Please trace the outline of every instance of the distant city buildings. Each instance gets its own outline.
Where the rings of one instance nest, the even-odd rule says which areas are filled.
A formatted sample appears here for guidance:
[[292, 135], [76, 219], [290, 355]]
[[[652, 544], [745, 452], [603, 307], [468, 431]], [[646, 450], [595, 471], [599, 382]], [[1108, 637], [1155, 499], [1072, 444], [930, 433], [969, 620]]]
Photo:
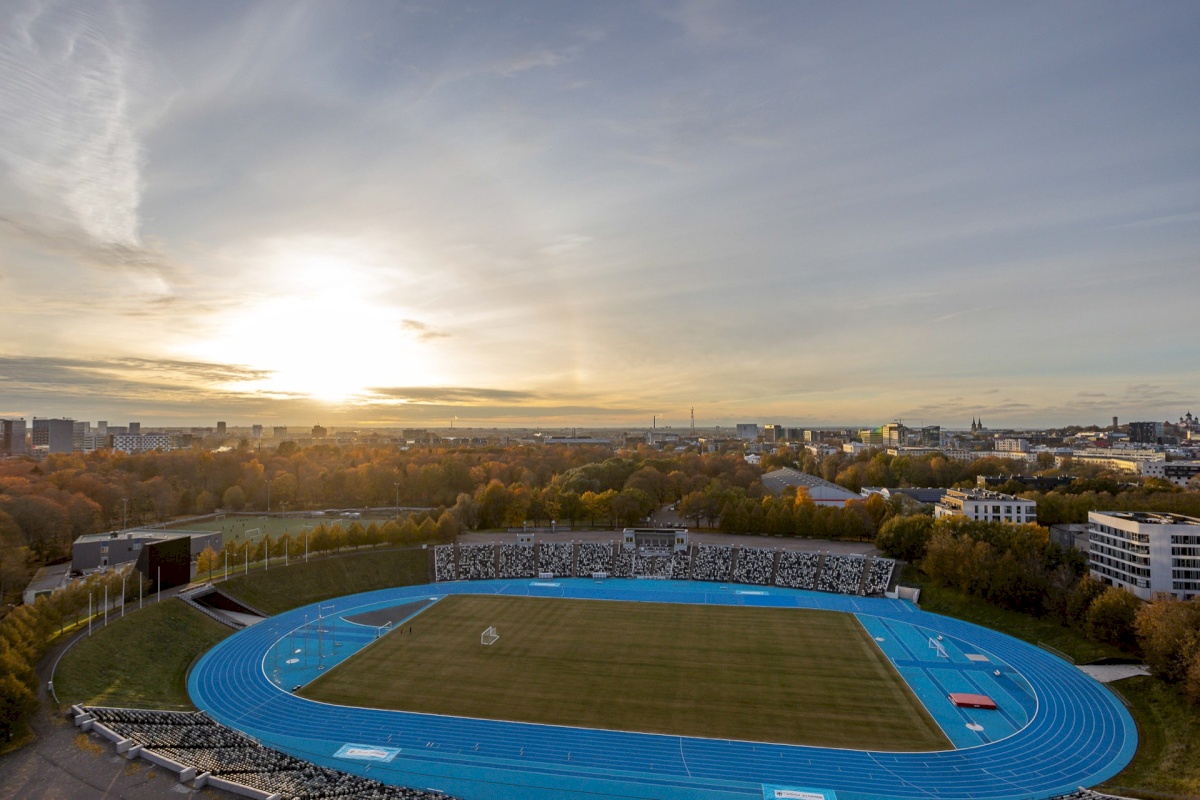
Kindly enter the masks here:
[[1200, 519], [1174, 514], [1142, 512], [1088, 512], [1088, 550], [1090, 570], [1093, 576], [1107, 584], [1127, 589], [1143, 600], [1150, 600], [1155, 593], [1166, 593], [1184, 601], [1200, 594]]

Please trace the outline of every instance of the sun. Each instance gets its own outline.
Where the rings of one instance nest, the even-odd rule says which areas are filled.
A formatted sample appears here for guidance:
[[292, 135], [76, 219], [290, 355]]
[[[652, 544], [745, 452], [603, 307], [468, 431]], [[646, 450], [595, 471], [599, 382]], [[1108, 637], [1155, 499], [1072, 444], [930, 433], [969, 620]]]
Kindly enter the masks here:
[[406, 309], [391, 305], [385, 300], [390, 286], [373, 261], [348, 248], [314, 247], [310, 244], [302, 248], [288, 248], [267, 260], [272, 287], [255, 301], [240, 304], [237, 310], [219, 315], [214, 321], [220, 328], [200, 347], [204, 358], [248, 366], [268, 373], [263, 379], [237, 388], [308, 397], [330, 403], [342, 403], [366, 396], [372, 387], [426, 385], [434, 377], [427, 349], [408, 328]]

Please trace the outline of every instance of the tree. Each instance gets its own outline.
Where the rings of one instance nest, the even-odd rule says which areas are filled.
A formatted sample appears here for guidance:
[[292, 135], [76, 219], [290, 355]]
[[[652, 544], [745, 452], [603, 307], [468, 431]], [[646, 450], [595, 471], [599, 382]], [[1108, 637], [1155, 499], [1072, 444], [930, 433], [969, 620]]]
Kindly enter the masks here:
[[914, 563], [923, 558], [933, 529], [933, 520], [924, 514], [891, 518], [883, 523], [878, 532], [875, 542], [880, 551], [889, 557]]
[[199, 555], [197, 559], [197, 572], [207, 573], [211, 580], [212, 573], [219, 564], [218, 555], [216, 551], [210, 546], [205, 547]]
[[235, 485], [228, 488], [224, 493], [222, 499], [222, 507], [236, 511], [240, 510], [246, 505], [246, 495], [241, 486]]
[[1136, 644], [1135, 631], [1135, 623], [1141, 602], [1137, 597], [1125, 589], [1116, 587], [1107, 587], [1104, 593], [1095, 599], [1088, 611], [1085, 626], [1086, 634], [1094, 640], [1132, 650]]
[[1196, 657], [1200, 652], [1200, 597], [1185, 602], [1176, 600], [1171, 595], [1159, 595], [1139, 609], [1135, 623], [1138, 642], [1153, 675], [1169, 683], [1182, 683], [1187, 679]]

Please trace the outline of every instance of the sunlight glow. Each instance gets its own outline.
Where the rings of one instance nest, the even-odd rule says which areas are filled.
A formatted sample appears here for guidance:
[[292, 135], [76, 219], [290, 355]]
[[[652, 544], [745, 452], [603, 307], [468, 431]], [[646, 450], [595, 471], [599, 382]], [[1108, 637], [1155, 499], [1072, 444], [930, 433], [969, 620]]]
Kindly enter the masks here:
[[371, 387], [425, 385], [432, 377], [428, 350], [406, 326], [405, 310], [386, 304], [387, 287], [374, 260], [350, 247], [308, 244], [279, 249], [269, 259], [266, 271], [272, 286], [261, 300], [222, 317], [215, 337], [201, 346], [202, 356], [270, 371], [270, 376], [252, 386], [242, 384], [238, 387], [273, 393], [299, 394], [332, 403], [351, 402]]

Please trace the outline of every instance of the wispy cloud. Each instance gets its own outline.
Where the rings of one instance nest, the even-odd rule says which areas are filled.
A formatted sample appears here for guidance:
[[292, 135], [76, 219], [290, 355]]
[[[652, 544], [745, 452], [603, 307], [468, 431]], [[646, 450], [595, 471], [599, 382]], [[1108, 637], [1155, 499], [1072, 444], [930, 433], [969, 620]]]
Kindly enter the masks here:
[[533, 69], [554, 67], [572, 59], [576, 51], [572, 50], [564, 51], [556, 51], [544, 49], [524, 53], [493, 65], [493, 70], [504, 77], [511, 77]]
[[523, 391], [507, 390], [473, 387], [381, 387], [368, 389], [369, 397], [381, 401], [426, 404], [454, 404], [477, 405], [486, 403], [526, 401], [536, 399], [537, 395]]
[[415, 333], [420, 341], [427, 341], [442, 338], [447, 338], [451, 335], [445, 332], [433, 329], [426, 323], [416, 320], [410, 319], [406, 319], [401, 322], [402, 329]]
[[133, 120], [134, 82], [146, 70], [136, 54], [134, 26], [124, 5], [114, 2], [71, 5], [27, 0], [5, 10], [6, 22], [0, 32], [0, 131], [0, 159], [36, 214], [72, 224], [99, 247], [113, 248], [116, 255], [136, 251], [140, 245], [138, 209], [142, 190], [140, 170], [144, 152]]

